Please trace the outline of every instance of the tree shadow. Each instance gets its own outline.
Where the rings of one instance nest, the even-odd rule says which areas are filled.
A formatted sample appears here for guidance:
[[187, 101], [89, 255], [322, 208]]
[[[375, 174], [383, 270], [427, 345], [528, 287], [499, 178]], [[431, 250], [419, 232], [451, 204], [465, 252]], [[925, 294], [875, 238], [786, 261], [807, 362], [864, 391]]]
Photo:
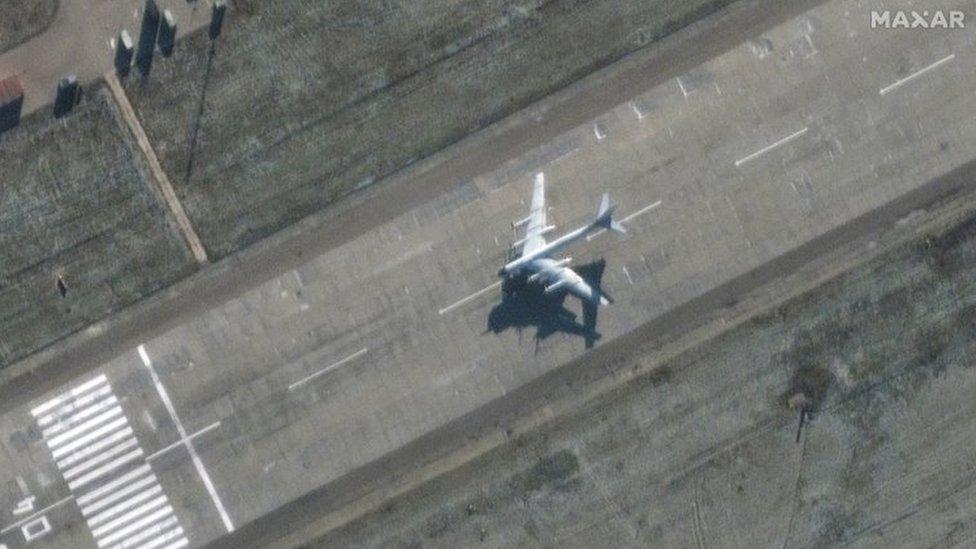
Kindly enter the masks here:
[[[521, 336], [523, 330], [530, 327], [536, 328], [534, 338], [538, 350], [538, 343], [556, 333], [564, 333], [583, 337], [586, 349], [592, 348], [602, 336], [596, 329], [599, 306], [593, 303], [581, 301], [583, 316], [582, 323], [577, 320], [578, 315], [566, 307], [567, 292], [561, 291], [546, 296], [542, 284], [529, 284], [524, 277], [505, 279], [502, 285], [502, 301], [491, 310], [488, 316], [486, 333], [493, 333], [497, 335], [512, 328]], [[591, 285], [602, 292], [601, 283], [606, 263], [602, 260], [574, 267], [575, 271]]]

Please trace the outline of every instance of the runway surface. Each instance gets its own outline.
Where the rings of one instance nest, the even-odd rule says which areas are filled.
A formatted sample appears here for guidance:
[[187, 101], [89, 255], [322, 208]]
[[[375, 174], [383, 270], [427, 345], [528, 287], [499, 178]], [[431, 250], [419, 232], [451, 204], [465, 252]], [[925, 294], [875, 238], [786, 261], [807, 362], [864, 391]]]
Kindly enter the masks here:
[[[928, 184], [973, 158], [975, 130], [964, 115], [975, 107], [972, 31], [894, 31], [869, 29], [870, 2], [835, 1], [825, 4], [717, 58], [653, 88], [499, 167], [391, 220], [137, 346], [57, 389], [3, 409], [0, 501], [5, 507], [0, 544], [54, 547], [106, 546], [153, 527], [158, 544], [214, 542], [268, 515], [284, 530], [289, 516], [268, 514], [492, 402], [580, 357], [589, 346], [604, 347], [682, 305], [813, 241], [828, 248], [831, 239], [814, 240], [907, 194], [919, 205], [947, 190], [947, 184]], [[590, 219], [603, 192], [612, 194], [630, 235], [603, 234], [572, 251], [574, 264], [616, 298], [612, 306], [587, 319], [574, 299], [541, 305], [552, 308], [544, 314], [523, 296], [501, 301], [495, 275], [512, 238], [510, 222], [526, 215], [533, 176], [541, 170], [547, 178], [551, 220], [564, 231]], [[127, 495], [111, 483], [127, 474], [143, 486]], [[103, 511], [89, 507], [111, 498]]]

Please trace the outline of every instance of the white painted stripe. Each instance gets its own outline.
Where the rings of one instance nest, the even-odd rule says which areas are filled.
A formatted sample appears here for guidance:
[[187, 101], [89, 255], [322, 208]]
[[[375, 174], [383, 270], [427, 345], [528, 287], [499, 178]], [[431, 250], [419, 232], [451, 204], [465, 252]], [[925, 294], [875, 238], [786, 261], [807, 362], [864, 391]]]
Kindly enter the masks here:
[[65, 432], [46, 441], [49, 448], [53, 449], [65, 442], [70, 440], [93, 427], [121, 414], [121, 406], [115, 406], [115, 407], [99, 414], [94, 417], [89, 419]]
[[289, 390], [293, 390], [303, 384], [340, 366], [365, 354], [369, 349], [364, 348], [346, 357], [331, 365], [289, 385]]
[[61, 447], [52, 450], [52, 457], [56, 460], [91, 442], [116, 430], [123, 426], [127, 426], [127, 419], [123, 416], [103, 426]]
[[138, 445], [138, 441], [134, 438], [130, 438], [117, 445], [68, 470], [62, 472], [63, 477], [68, 480], [97, 465], [103, 463], [133, 447]]
[[627, 266], [622, 266], [622, 271], [625, 275], [629, 283], [633, 286], [634, 282], [629, 272], [626, 267]]
[[446, 307], [439, 310], [439, 315], [443, 315], [448, 312], [458, 307], [479, 296], [500, 286], [502, 282], [498, 281]]
[[187, 539], [183, 535], [183, 531], [181, 527], [169, 531], [164, 534], [157, 537], [142, 545], [140, 545], [138, 549], [155, 549], [165, 545], [168, 547], [175, 542], [178, 542], [180, 538], [184, 540]]
[[132, 435], [133, 431], [131, 427], [127, 426], [126, 428], [116, 432], [109, 436], [98, 441], [97, 442], [71, 454], [62, 460], [57, 462], [57, 465], [60, 470], [64, 470], [79, 461], [93, 455], [101, 450], [114, 444]]
[[64, 406], [37, 420], [39, 426], [43, 428], [60, 417], [82, 408], [103, 397], [112, 393], [111, 387], [106, 385], [80, 398], [72, 400]]
[[[641, 215], [661, 205], [663, 201], [659, 200], [638, 210], [619, 220], [622, 225]], [[589, 241], [606, 232], [606, 229], [601, 228], [587, 236], [585, 240]]]
[[69, 482], [69, 490], [74, 491], [95, 479], [110, 472], [127, 463], [143, 455], [143, 451], [140, 447], [80, 477], [73, 481]]
[[[167, 530], [179, 522], [177, 517], [174, 515], [149, 527], [123, 540], [117, 547], [119, 549], [128, 549], [134, 547], [141, 542], [152, 537], [160, 534]], [[183, 529], [179, 527], [181, 531]]]
[[638, 120], [642, 120], [643, 119], [645, 115], [639, 110], [637, 105], [633, 102], [631, 102], [631, 106], [634, 112], [637, 116]]
[[218, 428], [222, 422], [218, 421], [202, 429], [191, 435], [186, 439], [178, 440], [146, 457], [146, 461], [151, 461], [156, 458], [175, 448], [204, 434], [209, 431]]
[[[217, 492], [213, 483], [192, 443], [187, 440], [186, 447], [201, 479], [211, 498], [228, 532], [234, 531], [234, 526]], [[177, 414], [174, 406], [166, 390], [153, 367], [143, 344], [138, 347], [139, 354], [148, 370], [156, 388], [182, 439], [187, 439], [187, 433]]]
[[68, 395], [64, 395], [62, 394], [32, 409], [31, 413], [35, 418], [41, 414], [63, 403], [69, 398]]
[[93, 405], [86, 407], [67, 417], [63, 417], [50, 427], [42, 431], [42, 436], [46, 439], [88, 417], [110, 408], [118, 402], [117, 398], [112, 394], [108, 398], [100, 401]]
[[71, 397], [81, 395], [86, 391], [106, 381], [107, 377], [103, 374], [82, 384], [68, 392], [60, 395], [38, 406], [31, 410], [31, 414], [36, 418], [45, 412], [57, 406]]
[[659, 206], [662, 204], [662, 200], [658, 200], [625, 217], [620, 220], [621, 223], [625, 223], [630, 221], [638, 216], [643, 214], [650, 210]]
[[166, 546], [166, 547], [162, 549], [180, 549], [187, 546], [189, 542], [187, 538], [183, 538], [176, 542]]
[[953, 53], [923, 68], [908, 76], [898, 80], [890, 85], [879, 90], [879, 94], [882, 96], [929, 71], [938, 67], [954, 59], [956, 55]]
[[172, 506], [167, 506], [130, 524], [122, 529], [114, 532], [104, 538], [97, 540], [98, 546], [101, 548], [112, 544], [128, 536], [133, 532], [149, 525], [160, 519], [173, 513]]
[[106, 374], [102, 374], [70, 390], [70, 395], [73, 397], [77, 397], [83, 394], [89, 390], [107, 381]]
[[158, 486], [157, 480], [155, 475], [150, 474], [114, 492], [91, 505], [82, 509], [83, 515], [88, 516], [111, 504], [128, 496], [133, 493], [152, 485]]
[[804, 134], [808, 131], [809, 127], [804, 127], [804, 128], [790, 135], [747, 156], [735, 161], [734, 164], [737, 167], [764, 154], [797, 138]]
[[[109, 483], [85, 495], [78, 498], [78, 505], [84, 506], [93, 501], [112, 491], [119, 486], [135, 479], [147, 473], [154, 477], [151, 473], [151, 467], [147, 464], [143, 464], [142, 466], [121, 476]], [[83, 506], [82, 510], [83, 514], [89, 514], [91, 510], [86, 510]], [[88, 509], [98, 507], [95, 504]]]
[[96, 539], [115, 530], [124, 525], [131, 522], [138, 517], [145, 515], [151, 511], [167, 504], [167, 499], [165, 495], [161, 495], [119, 516], [100, 526], [91, 529], [91, 533]]
[[108, 509], [103, 512], [88, 519], [89, 528], [93, 528], [113, 517], [155, 496], [159, 495], [162, 491], [162, 487], [158, 484], [154, 485]]
[[145, 367], [151, 367], [152, 363], [145, 348], [144, 344], [137, 346], [137, 351]]

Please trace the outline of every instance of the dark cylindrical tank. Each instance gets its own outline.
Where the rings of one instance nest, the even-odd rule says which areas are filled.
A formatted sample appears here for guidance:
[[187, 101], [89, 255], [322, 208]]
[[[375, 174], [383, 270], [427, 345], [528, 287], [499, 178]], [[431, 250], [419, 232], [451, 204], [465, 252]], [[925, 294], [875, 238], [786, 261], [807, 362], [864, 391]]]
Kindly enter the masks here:
[[224, 17], [226, 10], [226, 4], [225, 0], [215, 0], [212, 7], [212, 12], [209, 30], [209, 35], [211, 39], [217, 38], [220, 34]]
[[174, 49], [177, 30], [177, 25], [176, 20], [172, 13], [168, 10], [164, 10], [158, 35], [158, 44], [160, 52], [164, 57], [168, 57], [172, 55]]

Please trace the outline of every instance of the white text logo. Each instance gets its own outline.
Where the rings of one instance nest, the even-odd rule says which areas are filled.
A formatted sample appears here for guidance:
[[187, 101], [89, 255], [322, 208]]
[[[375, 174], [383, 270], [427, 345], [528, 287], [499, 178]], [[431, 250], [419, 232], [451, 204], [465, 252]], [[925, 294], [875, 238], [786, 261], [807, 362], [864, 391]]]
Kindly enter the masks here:
[[871, 12], [871, 28], [900, 29], [948, 29], [965, 28], [964, 17], [964, 12], [956, 10], [917, 11], [889, 10]]

